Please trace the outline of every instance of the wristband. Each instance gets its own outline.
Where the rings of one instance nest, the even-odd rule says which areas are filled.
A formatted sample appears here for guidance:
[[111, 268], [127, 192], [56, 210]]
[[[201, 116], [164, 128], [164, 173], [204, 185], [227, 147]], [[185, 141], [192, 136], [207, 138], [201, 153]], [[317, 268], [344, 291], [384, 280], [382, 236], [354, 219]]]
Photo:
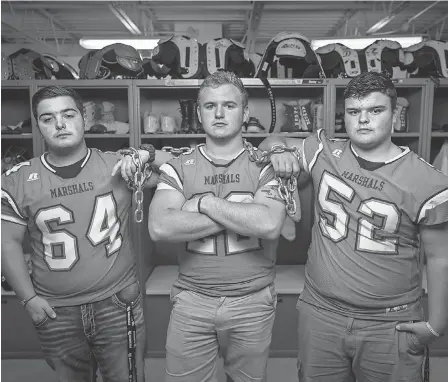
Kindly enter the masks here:
[[440, 334], [433, 329], [433, 328], [427, 320], [426, 325], [426, 326], [431, 333], [436, 337], [441, 337], [441, 334]]
[[25, 308], [26, 304], [36, 297], [37, 297], [37, 294], [34, 294], [33, 296], [25, 300], [22, 300], [21, 303]]
[[140, 149], [148, 152], [150, 156], [149, 157], [148, 163], [150, 163], [154, 161], [156, 155], [154, 146], [150, 144], [142, 144], [141, 146], [140, 144]]
[[205, 194], [199, 197], [197, 206], [198, 212], [202, 214], [200, 207], [202, 199], [209, 194]]

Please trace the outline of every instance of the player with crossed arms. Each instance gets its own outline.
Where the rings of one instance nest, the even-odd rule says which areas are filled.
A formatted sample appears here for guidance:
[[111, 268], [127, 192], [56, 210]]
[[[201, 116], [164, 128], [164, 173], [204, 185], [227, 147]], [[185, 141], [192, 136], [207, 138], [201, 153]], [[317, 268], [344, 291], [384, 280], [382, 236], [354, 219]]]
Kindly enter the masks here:
[[227, 347], [223, 355], [226, 373], [236, 382], [265, 381], [267, 363], [275, 315], [276, 295], [274, 288], [276, 247], [286, 214], [285, 205], [277, 190], [278, 184], [271, 164], [260, 166], [250, 159], [242, 138], [242, 125], [249, 117], [248, 96], [240, 79], [233, 72], [217, 71], [205, 79], [198, 93], [198, 116], [206, 134], [206, 143], [160, 167], [161, 173], [157, 190], [150, 205], [148, 222], [151, 238], [156, 241], [179, 242], [179, 275], [173, 286], [171, 296], [173, 304], [166, 341], [166, 382], [216, 382], [218, 349], [224, 335], [228, 336]]
[[[29, 161], [20, 163], [2, 175], [2, 271], [30, 315], [35, 327], [47, 362], [56, 371], [60, 381], [94, 382], [97, 364], [105, 382], [128, 382], [130, 373], [135, 381], [144, 382], [144, 360], [145, 334], [142, 304], [129, 228], [129, 212], [131, 207], [132, 193], [126, 182], [137, 170], [130, 157], [123, 158], [119, 153], [87, 148], [84, 136], [85, 119], [82, 100], [75, 90], [58, 86], [50, 86], [41, 89], [33, 95], [32, 110], [40, 132], [48, 147], [48, 152]], [[150, 149], [138, 150], [142, 163], [151, 161], [157, 166], [171, 159], [170, 154]], [[30, 278], [21, 243], [28, 232], [32, 254], [32, 277]], [[136, 347], [127, 345], [128, 329], [132, 330], [135, 322]], [[135, 352], [137, 375], [133, 366], [128, 364], [128, 352]], [[156, 176], [148, 179], [147, 186], [156, 186]], [[134, 319], [127, 323], [127, 308]]]
[[[271, 160], [278, 175], [285, 177], [296, 176], [301, 170], [311, 178], [315, 192], [314, 223], [306, 270], [305, 288], [298, 301], [299, 339], [298, 365], [300, 382], [421, 382], [425, 346], [444, 333], [448, 320], [448, 178], [407, 148], [395, 145], [391, 140], [396, 114], [396, 90], [391, 80], [382, 74], [364, 73], [350, 81], [345, 90], [345, 124], [349, 140], [328, 139], [325, 132], [321, 130], [302, 141], [277, 137], [267, 138], [259, 148], [267, 150], [274, 144], [301, 147], [302, 155], [300, 162], [290, 153], [274, 154]], [[422, 296], [420, 248], [426, 253], [428, 278], [429, 316], [425, 322], [421, 301]]]

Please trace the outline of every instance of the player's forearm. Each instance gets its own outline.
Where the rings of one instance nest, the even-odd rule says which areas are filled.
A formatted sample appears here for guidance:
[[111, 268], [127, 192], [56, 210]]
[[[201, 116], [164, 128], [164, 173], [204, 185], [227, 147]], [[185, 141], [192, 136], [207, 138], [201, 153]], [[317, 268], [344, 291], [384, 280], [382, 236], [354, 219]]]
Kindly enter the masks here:
[[200, 239], [220, 232], [224, 230], [224, 227], [207, 216], [195, 212], [191, 212], [172, 209], [165, 211], [156, 218], [149, 217], [148, 222], [148, 227], [151, 238], [155, 241], [182, 242]]
[[428, 321], [437, 333], [446, 333], [448, 324], [448, 257], [441, 258], [433, 257], [429, 257], [427, 261], [428, 297], [429, 309]]
[[241, 235], [271, 240], [275, 239], [279, 236], [283, 225], [283, 221], [279, 222], [275, 221], [271, 215], [268, 207], [264, 205], [255, 203], [242, 203], [232, 202], [210, 195], [203, 198], [200, 205], [201, 213], [205, 214], [215, 221], [221, 224], [226, 228]]
[[2, 271], [8, 282], [20, 300], [27, 300], [35, 294], [34, 288], [29, 273], [27, 264], [24, 255], [21, 243], [2, 241], [1, 257], [2, 259]]

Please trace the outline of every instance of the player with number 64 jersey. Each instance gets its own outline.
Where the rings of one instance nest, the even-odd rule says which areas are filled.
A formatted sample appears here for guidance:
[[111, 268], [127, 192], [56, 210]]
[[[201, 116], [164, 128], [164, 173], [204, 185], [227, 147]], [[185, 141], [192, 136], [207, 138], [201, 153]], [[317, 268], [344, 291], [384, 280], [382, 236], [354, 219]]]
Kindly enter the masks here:
[[47, 299], [52, 306], [80, 305], [88, 302], [106, 299], [136, 281], [136, 277], [129, 232], [129, 209], [131, 204], [130, 191], [120, 176], [110, 177], [113, 167], [121, 157], [119, 153], [105, 152], [95, 149], [88, 149], [88, 153], [81, 166], [81, 170], [78, 176], [66, 179], [56, 175], [55, 170], [46, 159], [46, 154], [27, 162], [20, 163], [2, 175], [2, 220], [28, 226], [31, 247], [35, 256], [32, 256], [32, 269], [35, 289], [37, 294]]

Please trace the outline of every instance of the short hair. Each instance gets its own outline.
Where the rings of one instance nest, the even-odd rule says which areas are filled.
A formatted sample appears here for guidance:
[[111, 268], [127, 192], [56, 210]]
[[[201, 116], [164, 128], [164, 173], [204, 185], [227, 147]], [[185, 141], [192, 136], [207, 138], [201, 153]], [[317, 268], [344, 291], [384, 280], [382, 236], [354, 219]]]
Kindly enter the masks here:
[[240, 92], [243, 98], [243, 106], [244, 108], [248, 106], [248, 94], [241, 80], [235, 73], [228, 71], [218, 70], [205, 78], [200, 87], [198, 93], [197, 102], [199, 106], [199, 98], [202, 91], [206, 88], [217, 88], [223, 85], [229, 84], [235, 86]]
[[396, 107], [397, 99], [397, 94], [396, 89], [391, 79], [385, 74], [374, 72], [363, 72], [351, 80], [346, 87], [344, 93], [344, 99], [351, 98], [362, 98], [373, 92], [380, 92], [390, 98], [392, 109], [393, 111]]
[[32, 112], [36, 120], [38, 119], [37, 112], [37, 108], [39, 103], [47, 99], [50, 99], [65, 96], [71, 97], [74, 101], [76, 106], [83, 115], [84, 113], [83, 100], [81, 96], [74, 89], [57, 85], [52, 85], [43, 88], [39, 90], [33, 95], [32, 100]]

